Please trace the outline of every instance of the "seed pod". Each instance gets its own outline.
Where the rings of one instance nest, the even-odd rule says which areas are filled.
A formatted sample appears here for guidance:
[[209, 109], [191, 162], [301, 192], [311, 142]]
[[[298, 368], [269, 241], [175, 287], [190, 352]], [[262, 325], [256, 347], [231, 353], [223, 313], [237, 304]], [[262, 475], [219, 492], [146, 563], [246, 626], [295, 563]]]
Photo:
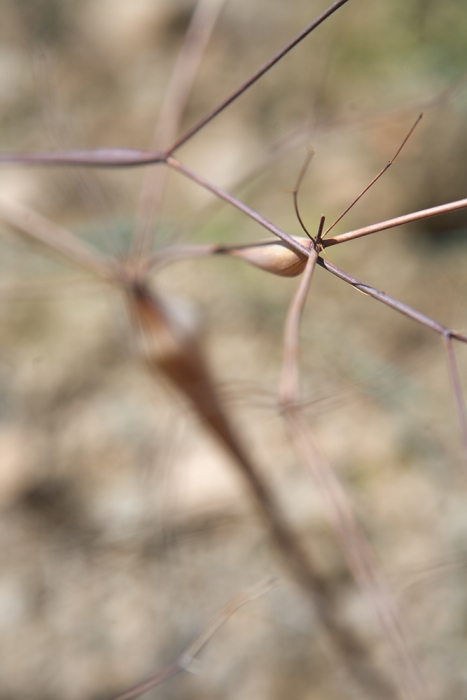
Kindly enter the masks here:
[[[269, 239], [256, 244], [231, 247], [219, 247], [216, 252], [238, 258], [264, 270], [277, 275], [285, 277], [291, 277], [296, 276], [302, 273], [305, 267], [307, 261], [307, 257], [291, 249], [280, 239]], [[310, 239], [298, 236], [295, 240], [309, 250], [311, 249], [312, 243]]]

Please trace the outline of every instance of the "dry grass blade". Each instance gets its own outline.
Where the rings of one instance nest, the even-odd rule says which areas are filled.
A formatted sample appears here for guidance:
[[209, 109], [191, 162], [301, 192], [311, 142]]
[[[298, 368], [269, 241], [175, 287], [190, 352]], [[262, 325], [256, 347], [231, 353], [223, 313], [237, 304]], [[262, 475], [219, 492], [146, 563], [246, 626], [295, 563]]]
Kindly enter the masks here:
[[192, 664], [217, 632], [228, 620], [238, 610], [271, 590], [277, 584], [273, 578], [258, 583], [230, 600], [207, 625], [202, 631], [180, 655], [177, 659], [144, 681], [115, 696], [110, 700], [133, 700], [172, 677], [183, 671], [189, 671]]
[[462, 342], [467, 343], [467, 335], [458, 332], [447, 327], [433, 319], [405, 304], [393, 298], [381, 291], [344, 272], [336, 266], [320, 257], [318, 260], [319, 265], [340, 279], [349, 284], [362, 293], [370, 296], [429, 329], [444, 337], [448, 336]]
[[[199, 0], [195, 8], [172, 74], [152, 140], [152, 149], [162, 148], [175, 140], [180, 124], [194, 81], [199, 65], [223, 4], [224, 0]], [[162, 199], [167, 176], [167, 169], [149, 169], [144, 178], [133, 240], [133, 250], [140, 256], [147, 252], [150, 245], [149, 229], [155, 225], [157, 215]]]

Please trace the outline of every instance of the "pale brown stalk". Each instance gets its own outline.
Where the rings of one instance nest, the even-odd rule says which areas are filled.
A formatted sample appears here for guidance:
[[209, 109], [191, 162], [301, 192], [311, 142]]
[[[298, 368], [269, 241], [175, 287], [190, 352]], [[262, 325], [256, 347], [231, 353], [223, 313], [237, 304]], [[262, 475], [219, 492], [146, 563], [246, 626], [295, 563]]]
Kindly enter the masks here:
[[297, 406], [284, 403], [284, 414], [291, 440], [302, 464], [308, 469], [323, 498], [330, 521], [341, 547], [343, 554], [355, 580], [372, 608], [391, 653], [394, 685], [398, 687], [402, 697], [412, 700], [427, 700], [430, 696], [427, 685], [411, 643], [401, 613], [379, 564], [364, 532], [357, 519], [350, 500], [341, 481], [329, 462], [325, 460], [315, 444], [309, 427]]
[[319, 265], [334, 275], [352, 286], [359, 291], [374, 298], [400, 313], [442, 336], [443, 337], [448, 336], [467, 344], [467, 335], [461, 333], [447, 327], [428, 316], [397, 300], [383, 292], [365, 283], [350, 275], [323, 258], [319, 257], [318, 262]]
[[74, 166], [112, 168], [131, 167], [156, 164], [165, 162], [166, 156], [164, 152], [127, 148], [100, 148], [96, 149], [84, 150], [78, 149], [74, 150], [61, 150], [49, 152], [25, 153], [0, 153], [0, 163], [22, 164], [27, 165]]
[[[224, 0], [198, 0], [182, 45], [178, 55], [164, 99], [151, 144], [151, 150], [161, 149], [174, 141], [178, 133], [181, 121], [199, 66]], [[166, 168], [147, 169], [143, 182], [132, 243], [134, 252], [140, 256], [147, 254], [151, 243], [150, 229], [154, 230], [157, 224], [157, 215], [161, 205], [168, 173]]]
[[[185, 245], [172, 246], [164, 249], [151, 258], [147, 266], [148, 271], [161, 267], [174, 261], [188, 258], [207, 257], [215, 255], [224, 255], [241, 260], [261, 269], [283, 277], [292, 277], [301, 274], [306, 266], [307, 258], [290, 249], [283, 241], [275, 239], [267, 239], [262, 241], [250, 244], [236, 245], [203, 244], [195, 246]], [[294, 237], [294, 240], [304, 247], [310, 249], [312, 241], [303, 237]]]

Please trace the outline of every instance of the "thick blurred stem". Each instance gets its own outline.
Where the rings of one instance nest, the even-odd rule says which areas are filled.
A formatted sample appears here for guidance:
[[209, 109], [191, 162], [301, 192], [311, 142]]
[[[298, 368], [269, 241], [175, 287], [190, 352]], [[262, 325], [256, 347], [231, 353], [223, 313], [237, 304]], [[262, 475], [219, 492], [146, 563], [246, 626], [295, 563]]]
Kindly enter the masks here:
[[371, 668], [366, 650], [359, 640], [340, 618], [336, 596], [329, 582], [317, 571], [301, 544], [297, 535], [289, 528], [268, 486], [244, 450], [232, 429], [222, 409], [195, 335], [182, 326], [168, 311], [168, 306], [143, 284], [139, 283], [129, 288], [129, 299], [136, 332], [141, 342], [145, 358], [151, 369], [159, 370], [189, 399], [196, 411], [204, 420], [234, 459], [267, 526], [274, 543], [289, 571], [311, 601], [316, 615], [327, 635], [327, 640], [331, 648], [345, 667], [368, 693], [369, 697], [394, 698], [394, 694], [388, 685], [387, 681]]

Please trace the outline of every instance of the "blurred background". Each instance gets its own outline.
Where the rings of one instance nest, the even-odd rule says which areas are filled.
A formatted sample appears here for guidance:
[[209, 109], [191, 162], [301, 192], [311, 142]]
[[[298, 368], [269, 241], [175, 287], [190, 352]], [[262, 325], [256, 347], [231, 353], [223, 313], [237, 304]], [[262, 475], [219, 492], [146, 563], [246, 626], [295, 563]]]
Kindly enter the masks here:
[[[27, 243], [1, 224], [0, 385], [0, 698], [7, 700], [103, 700], [174, 659], [228, 599], [267, 575], [279, 575], [281, 586], [236, 614], [204, 652], [198, 675], [183, 674], [147, 694], [147, 698], [327, 699], [353, 696], [323, 652], [310, 609], [281, 566], [233, 464], [172, 388], [147, 373], [135, 355], [123, 295], [84, 276], [77, 267]], [[340, 232], [466, 196], [467, 160], [467, 16], [462, 0], [352, 0], [178, 152], [181, 161], [230, 191], [292, 235], [303, 235], [293, 209], [292, 192], [309, 148], [316, 151], [299, 193], [301, 216], [313, 233], [322, 213], [330, 224], [396, 151], [421, 110], [425, 116], [394, 165], [335, 229]], [[467, 489], [465, 463], [441, 339], [318, 269], [304, 317], [302, 333], [302, 397], [316, 438], [345, 484], [405, 614], [435, 698], [458, 698], [466, 695], [467, 609]], [[161, 102], [194, 5], [189, 0], [5, 0], [0, 5], [0, 151], [149, 146]], [[277, 278], [233, 260], [217, 258], [178, 262], [156, 275], [159, 292], [190, 299], [203, 317], [206, 351], [230, 416], [321, 570], [338, 589], [342, 616], [361, 635], [376, 665], [388, 667], [387, 652], [369, 606], [351, 579], [316, 488], [289, 446], [277, 404], [283, 321], [297, 281]], [[329, 249], [329, 259], [339, 267], [451, 327], [466, 331], [466, 214], [460, 211]], [[129, 251], [143, 175], [140, 169], [107, 172], [1, 166], [1, 197], [23, 202], [118, 259]], [[323, 0], [226, 0], [197, 78], [183, 124], [188, 128], [325, 8]], [[248, 242], [269, 236], [254, 223], [172, 172], [154, 248], [175, 242]], [[461, 346], [456, 350], [461, 374], [467, 387], [467, 352]]]

